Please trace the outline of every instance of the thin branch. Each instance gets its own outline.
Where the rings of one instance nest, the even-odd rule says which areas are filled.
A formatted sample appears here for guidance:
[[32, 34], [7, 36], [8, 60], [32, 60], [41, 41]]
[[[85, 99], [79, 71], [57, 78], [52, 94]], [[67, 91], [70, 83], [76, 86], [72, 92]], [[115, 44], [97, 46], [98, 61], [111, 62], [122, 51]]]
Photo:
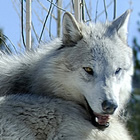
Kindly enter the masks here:
[[116, 17], [116, 0], [114, 0], [114, 14], [113, 19], [117, 18]]
[[9, 54], [12, 54], [12, 52], [5, 42], [1, 36], [0, 38], [6, 49]]
[[[52, 39], [51, 28], [51, 27], [52, 23], [51, 25], [52, 20], [52, 16], [51, 16], [50, 16], [49, 29], [49, 35], [50, 39]], [[50, 15], [52, 15], [53, 11], [55, 6], [53, 4], [53, 7], [51, 11]], [[56, 3], [54, 4], [57, 4], [58, 0], [56, 0]]]
[[[49, 10], [39, 1], [41, 0], [37, 0], [37, 1], [40, 5], [45, 11], [49, 12]], [[58, 19], [51, 13], [50, 15], [56, 20]]]
[[105, 13], [106, 17], [106, 21], [108, 19], [108, 15], [107, 11], [106, 2], [107, 1], [103, 0], [104, 4]]
[[[96, 15], [95, 20], [94, 18], [95, 24], [97, 20], [105, 11], [104, 9], [100, 14]], [[113, 0], [105, 7], [108, 8], [112, 5], [113, 1]]]
[[[85, 4], [86, 12], [88, 16], [89, 20], [88, 18], [88, 21], [91, 21], [91, 19], [87, 6], [86, 2]], [[87, 22], [87, 21], [86, 20], [86, 22]]]
[[10, 42], [14, 49], [17, 54], [16, 46], [15, 48], [15, 46], [12, 42], [7, 36], [3, 34], [4, 39], [5, 38]]
[[33, 22], [31, 22], [32, 28], [36, 38], [39, 43], [39, 38], [36, 32], [34, 27]]
[[82, 13], [81, 11], [82, 15], [82, 21], [86, 22], [85, 21], [85, 1], [83, 0], [81, 0], [81, 5]]
[[99, 0], [97, 0], [96, 3], [96, 9], [95, 20], [95, 24], [97, 20], [98, 8], [98, 4]]
[[53, 0], [51, 0], [51, 2], [49, 10], [47, 15], [46, 16], [42, 29], [39, 40], [39, 44], [40, 43], [44, 30], [47, 20], [51, 11], [52, 5]]
[[[37, 18], [42, 25], [43, 23], [43, 22], [40, 18], [40, 17], [34, 9], [33, 10], [34, 12], [37, 17]], [[45, 28], [49, 34], [49, 30], [46, 26]], [[52, 35], [51, 34], [51, 36], [52, 36]], [[54, 36], [53, 35], [53, 37], [54, 37]], [[38, 40], [38, 42], [39, 42], [39, 41]]]
[[4, 51], [2, 49], [0, 52], [1, 57], [3, 55], [4, 55], [8, 54]]
[[66, 10], [58, 6], [51, 1], [50, 0], [46, 0], [49, 2], [60, 10], [64, 11], [65, 13]]
[[69, 8], [71, 4], [71, 2], [70, 2], [63, 8], [65, 9]]
[[24, 35], [23, 22], [23, 0], [21, 0], [21, 32], [23, 44], [26, 49], [25, 38], [24, 40]]
[[74, 2], [75, 1], [71, 0], [73, 9], [74, 11]]
[[[12, 3], [14, 8], [16, 12], [20, 19], [20, 13], [16, 6], [16, 4], [15, 0], [12, 0]], [[18, 5], [19, 7], [19, 4]]]

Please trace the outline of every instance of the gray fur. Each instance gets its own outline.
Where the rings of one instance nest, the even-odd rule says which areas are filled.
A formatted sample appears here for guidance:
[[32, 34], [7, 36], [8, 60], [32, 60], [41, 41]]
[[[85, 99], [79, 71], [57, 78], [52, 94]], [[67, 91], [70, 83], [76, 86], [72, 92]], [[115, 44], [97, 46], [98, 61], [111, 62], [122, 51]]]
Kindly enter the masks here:
[[[17, 139], [36, 140], [34, 139], [41, 140], [76, 140], [121, 140], [119, 139], [131, 140], [131, 138], [126, 130], [125, 126], [119, 121], [118, 117], [121, 109], [123, 109], [129, 98], [131, 90], [131, 77], [133, 73], [132, 50], [127, 45], [126, 40], [127, 26], [130, 12], [129, 10], [113, 22], [108, 22], [105, 24], [100, 23], [94, 24], [92, 23], [88, 26], [84, 24], [78, 23], [70, 13], [65, 13], [63, 20], [63, 37], [55, 40], [47, 45], [45, 45], [33, 52], [28, 52], [24, 55], [20, 56], [3, 56], [0, 60], [0, 93], [1, 97], [0, 102], [0, 129], [5, 131], [1, 131], [0, 136], [1, 140], [5, 140], [9, 139], [13, 140]], [[94, 126], [91, 121], [91, 116], [88, 105], [91, 109], [91, 110], [99, 114], [103, 114], [102, 104], [105, 99], [117, 104], [118, 107], [114, 114], [109, 114], [110, 118], [109, 120], [110, 126], [103, 131]], [[93, 75], [90, 75], [82, 68], [89, 67], [93, 69]], [[119, 67], [122, 71], [118, 74], [114, 74]]]
[[21, 139], [22, 140], [119, 140], [125, 137], [125, 140], [129, 140], [131, 139], [126, 130], [121, 123], [116, 120], [112, 118], [110, 121], [110, 127], [103, 131], [96, 129], [90, 122], [89, 114], [79, 105], [71, 101], [66, 101], [66, 100], [48, 97], [43, 97], [29, 95], [19, 96], [12, 95], [7, 97], [1, 97], [0, 108], [0, 129], [1, 131], [0, 136], [0, 140], [17, 140]]

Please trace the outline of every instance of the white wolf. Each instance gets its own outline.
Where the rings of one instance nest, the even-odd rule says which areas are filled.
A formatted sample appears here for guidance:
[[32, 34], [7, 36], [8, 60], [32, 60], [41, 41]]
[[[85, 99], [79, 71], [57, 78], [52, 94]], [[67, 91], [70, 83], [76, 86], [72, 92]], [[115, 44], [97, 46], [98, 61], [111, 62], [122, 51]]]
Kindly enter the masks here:
[[133, 73], [132, 51], [127, 44], [127, 27], [130, 14], [130, 9], [121, 16], [112, 22], [101, 23], [85, 25], [81, 23], [77, 23], [73, 16], [69, 13], [65, 13], [63, 19], [63, 37], [55, 40], [51, 43], [33, 52], [29, 52], [22, 56], [3, 56], [0, 60], [0, 140], [80, 140], [130, 140], [132, 139], [119, 117], [121, 111], [124, 107], [126, 102], [128, 101], [131, 89], [131, 77]]

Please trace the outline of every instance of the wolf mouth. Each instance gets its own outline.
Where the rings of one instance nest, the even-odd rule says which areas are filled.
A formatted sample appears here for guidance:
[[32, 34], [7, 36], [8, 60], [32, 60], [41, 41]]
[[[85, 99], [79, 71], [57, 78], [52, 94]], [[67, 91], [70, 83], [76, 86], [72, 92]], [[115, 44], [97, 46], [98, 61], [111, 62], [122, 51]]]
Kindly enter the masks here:
[[88, 100], [86, 100], [88, 108], [88, 109], [90, 116], [90, 120], [92, 124], [96, 127], [101, 130], [103, 130], [108, 127], [109, 127], [109, 121], [110, 115], [106, 114], [99, 114], [93, 111], [87, 101]]
[[98, 114], [92, 111], [92, 112], [91, 116], [92, 114], [91, 118], [92, 124], [96, 127], [101, 130], [103, 130], [108, 127], [109, 127], [109, 115], [104, 115]]

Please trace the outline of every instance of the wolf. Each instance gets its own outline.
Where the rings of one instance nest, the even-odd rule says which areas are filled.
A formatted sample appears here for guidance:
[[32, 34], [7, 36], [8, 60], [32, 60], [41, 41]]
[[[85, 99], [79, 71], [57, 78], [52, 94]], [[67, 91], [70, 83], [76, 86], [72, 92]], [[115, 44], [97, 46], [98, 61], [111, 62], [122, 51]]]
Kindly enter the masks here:
[[133, 139], [126, 128], [125, 124], [120, 118], [121, 111], [125, 108], [126, 104], [129, 100], [131, 91], [131, 78], [133, 74], [133, 58], [132, 49], [127, 44], [127, 31], [129, 19], [131, 11], [128, 10], [115, 20], [111, 22], [107, 21], [106, 23], [91, 23], [87, 25], [83, 23], [78, 23], [71, 13], [66, 12], [63, 17], [63, 34], [61, 38], [58, 38], [47, 44], [43, 45], [36, 50], [28, 52], [22, 55], [2, 56], [0, 59], [0, 140], [83, 140], [121, 140], [119, 139], [129, 140]]

